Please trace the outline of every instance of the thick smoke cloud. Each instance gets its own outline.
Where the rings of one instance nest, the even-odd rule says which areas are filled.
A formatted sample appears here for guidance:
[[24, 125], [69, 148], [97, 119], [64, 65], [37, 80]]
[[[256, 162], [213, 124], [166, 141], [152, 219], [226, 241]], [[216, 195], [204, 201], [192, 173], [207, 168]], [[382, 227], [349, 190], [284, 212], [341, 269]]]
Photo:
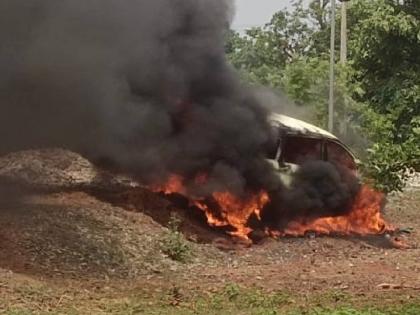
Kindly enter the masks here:
[[357, 178], [346, 168], [323, 161], [308, 161], [302, 165], [300, 169], [294, 174], [290, 187], [280, 187], [278, 191], [273, 191], [271, 195], [272, 201], [262, 214], [262, 218], [265, 224], [277, 229], [281, 230], [286, 227], [289, 222], [304, 218], [309, 221], [314, 218], [335, 216], [348, 214], [351, 211], [354, 199], [360, 188], [360, 184]]
[[[270, 141], [270, 131], [265, 112], [250, 89], [241, 85], [235, 73], [226, 62], [224, 52], [224, 36], [233, 15], [231, 0], [0, 0], [0, 154], [21, 149], [49, 147], [62, 147], [81, 153], [94, 162], [105, 162], [146, 182], [163, 182], [174, 172], [191, 179], [202, 172], [209, 174], [207, 186], [190, 185], [195, 194], [205, 196], [217, 190], [229, 190], [239, 195], [247, 189], [264, 189], [274, 192], [274, 197], [281, 200], [282, 207], [301, 212], [320, 204], [336, 207], [350, 189], [339, 185], [327, 194], [311, 198], [311, 185], [318, 185], [311, 176], [298, 176], [294, 192], [284, 189], [274, 171], [264, 159], [265, 146]], [[319, 168], [312, 168], [307, 171], [313, 175]], [[329, 173], [321, 166], [321, 174]], [[332, 194], [338, 194], [335, 202]]]
[[170, 173], [189, 175], [204, 169], [216, 177], [212, 182], [222, 181], [224, 185], [231, 185], [240, 191], [243, 187], [243, 174], [259, 163], [257, 159], [268, 136], [264, 113], [251, 94], [240, 86], [233, 71], [225, 62], [223, 38], [233, 13], [231, 0], [134, 0], [130, 1], [112, 0], [2, 0], [0, 4], [0, 108], [0, 132], [2, 136], [0, 151], [4, 152], [31, 147], [64, 147], [83, 153], [93, 160], [103, 159], [143, 180], [163, 180]]

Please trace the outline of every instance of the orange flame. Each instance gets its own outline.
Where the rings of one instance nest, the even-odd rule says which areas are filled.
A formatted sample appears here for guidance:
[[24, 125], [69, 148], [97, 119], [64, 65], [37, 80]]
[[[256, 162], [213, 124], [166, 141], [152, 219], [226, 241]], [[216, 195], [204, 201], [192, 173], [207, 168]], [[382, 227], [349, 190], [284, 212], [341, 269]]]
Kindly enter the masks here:
[[[219, 227], [231, 226], [237, 230], [230, 234], [247, 239], [247, 235], [253, 230], [246, 225], [249, 219], [254, 213], [259, 219], [261, 211], [269, 201], [268, 194], [264, 191], [254, 194], [250, 194], [244, 198], [240, 198], [229, 192], [213, 192], [212, 197], [219, 208], [216, 215], [214, 209], [210, 209], [205, 200], [190, 200], [191, 204], [195, 205], [206, 214], [208, 224], [212, 226]], [[169, 179], [166, 184], [161, 187], [157, 186], [152, 187], [153, 191], [169, 194], [177, 193], [188, 197], [187, 190], [184, 185], [184, 179], [180, 176], [176, 175], [172, 175]], [[195, 178], [195, 184], [203, 184], [207, 181], [207, 177], [204, 173]]]
[[[393, 227], [386, 222], [381, 213], [381, 207], [385, 195], [364, 185], [356, 197], [351, 210], [348, 214], [342, 216], [314, 218], [310, 219], [306, 218], [300, 218], [289, 223], [287, 227], [282, 231], [272, 230], [267, 230], [267, 234], [274, 237], [287, 236], [301, 236], [308, 232], [313, 232], [319, 234], [335, 234], [344, 235], [355, 234], [359, 235], [378, 234], [393, 230]], [[180, 176], [174, 175], [169, 178], [166, 184], [161, 187], [156, 186], [151, 188], [154, 191], [169, 194], [177, 193], [190, 198], [190, 203], [203, 211], [206, 215], [208, 224], [217, 227], [226, 227], [231, 226], [237, 230], [231, 233], [231, 234], [248, 240], [248, 234], [253, 231], [247, 224], [250, 217], [254, 215], [261, 221], [260, 214], [265, 205], [269, 203], [270, 199], [267, 192], [263, 191], [246, 195], [247, 196], [241, 198], [229, 192], [215, 192], [211, 195], [216, 209], [210, 208], [209, 204], [204, 200], [199, 200], [190, 196], [184, 184], [184, 179]], [[198, 175], [194, 182], [197, 184], [204, 184], [207, 180], [207, 175]]]
[[229, 225], [237, 229], [231, 234], [240, 237], [247, 238], [247, 235], [253, 230], [246, 226], [251, 215], [255, 214], [259, 219], [262, 208], [269, 202], [269, 198], [267, 192], [262, 192], [243, 199], [241, 199], [228, 192], [216, 192], [212, 196], [221, 209], [221, 214], [220, 212], [221, 219], [216, 218], [206, 204], [202, 202], [195, 202], [196, 205], [205, 212], [208, 219], [208, 223], [213, 226], [227, 226]]
[[184, 181], [182, 177], [178, 175], [171, 175], [168, 180], [164, 185], [154, 185], [150, 187], [152, 191], [157, 192], [162, 192], [168, 195], [171, 194], [177, 193], [182, 195], [186, 195], [186, 190], [184, 185]]
[[309, 222], [305, 222], [303, 218], [297, 221], [291, 222], [288, 226], [280, 235], [298, 236], [303, 235], [308, 232], [314, 232], [320, 234], [336, 234], [347, 235], [354, 234], [361, 235], [378, 234], [395, 229], [385, 221], [381, 213], [381, 207], [385, 197], [384, 194], [374, 190], [368, 186], [363, 186], [356, 197], [349, 214], [342, 216], [317, 218]]

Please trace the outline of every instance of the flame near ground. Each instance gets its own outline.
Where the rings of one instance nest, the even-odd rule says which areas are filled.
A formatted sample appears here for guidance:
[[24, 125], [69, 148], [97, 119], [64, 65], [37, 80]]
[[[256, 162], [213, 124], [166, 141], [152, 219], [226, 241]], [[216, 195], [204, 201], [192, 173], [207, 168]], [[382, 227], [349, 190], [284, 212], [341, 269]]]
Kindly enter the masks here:
[[[281, 230], [266, 229], [266, 234], [272, 237], [295, 236], [302, 236], [309, 232], [321, 235], [368, 235], [381, 234], [394, 229], [384, 218], [381, 212], [385, 198], [384, 194], [364, 185], [358, 193], [349, 212], [345, 215], [330, 217], [299, 218], [289, 222], [285, 228]], [[249, 193], [240, 198], [229, 192], [216, 192], [212, 194], [212, 202], [202, 199], [193, 197], [189, 194], [181, 176], [172, 175], [165, 185], [152, 187], [153, 191], [168, 194], [179, 194], [189, 199], [190, 205], [200, 209], [206, 214], [208, 225], [215, 227], [231, 227], [236, 230], [229, 234], [248, 240], [248, 236], [253, 230], [248, 224], [250, 217], [254, 216], [261, 221], [261, 211], [270, 201], [269, 194], [264, 191]], [[203, 181], [206, 177], [201, 176], [196, 178], [196, 182]]]

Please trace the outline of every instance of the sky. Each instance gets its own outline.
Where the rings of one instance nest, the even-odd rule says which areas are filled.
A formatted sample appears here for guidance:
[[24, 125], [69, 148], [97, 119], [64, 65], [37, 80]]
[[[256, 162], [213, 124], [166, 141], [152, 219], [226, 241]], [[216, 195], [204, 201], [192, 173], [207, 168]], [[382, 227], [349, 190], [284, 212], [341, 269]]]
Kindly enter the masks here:
[[291, 0], [235, 0], [236, 4], [236, 15], [232, 26], [234, 30], [242, 31], [253, 26], [260, 26], [270, 21], [271, 18], [274, 13], [280, 10], [291, 6]]

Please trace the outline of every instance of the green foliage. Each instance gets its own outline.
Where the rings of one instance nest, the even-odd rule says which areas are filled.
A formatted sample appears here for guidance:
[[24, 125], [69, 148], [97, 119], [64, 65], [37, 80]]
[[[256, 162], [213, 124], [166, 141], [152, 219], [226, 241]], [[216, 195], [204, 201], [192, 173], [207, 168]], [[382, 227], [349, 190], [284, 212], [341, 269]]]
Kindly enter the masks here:
[[283, 10], [274, 14], [270, 22], [263, 27], [258, 27], [247, 30], [243, 36], [233, 31], [228, 32], [226, 43], [226, 52], [229, 60], [243, 75], [248, 81], [280, 89], [284, 89], [284, 84], [283, 80], [284, 76], [283, 71], [286, 66], [303, 57], [317, 57], [321, 54], [325, 54], [328, 49], [325, 45], [329, 42], [325, 35], [328, 31], [327, 15], [326, 8], [327, 0], [323, 6], [312, 4], [309, 9], [305, 9], [301, 0], [294, 2], [294, 11]]
[[383, 0], [367, 1], [355, 0], [351, 8], [352, 23], [353, 29], [350, 44], [352, 66], [355, 70], [351, 78], [352, 82], [357, 82], [362, 92], [352, 97], [366, 104], [362, 115], [361, 124], [364, 131], [369, 137], [373, 143], [368, 152], [365, 162], [365, 171], [368, 176], [374, 179], [377, 187], [387, 192], [402, 189], [408, 173], [413, 169], [419, 170], [420, 152], [420, 136], [419, 132], [420, 110], [420, 41], [420, 20], [419, 8], [407, 2], [400, 4], [394, 1]]
[[368, 137], [374, 141], [370, 148], [367, 150], [362, 169], [367, 178], [374, 180], [374, 185], [380, 190], [385, 192], [400, 191], [405, 187], [405, 183], [411, 173], [416, 170], [420, 170], [420, 117], [414, 118], [412, 124], [410, 123], [411, 133], [409, 137], [406, 141], [399, 143], [392, 142], [391, 140], [396, 131], [395, 126], [390, 118], [391, 114], [385, 115], [378, 114], [371, 108], [365, 106], [358, 109], [364, 108], [361, 119], [365, 125], [363, 129]]
[[191, 257], [192, 250], [190, 245], [185, 239], [179, 228], [181, 221], [175, 216], [171, 216], [169, 223], [169, 230], [161, 241], [160, 245], [162, 252], [172, 259], [176, 261], [183, 262], [187, 262]]
[[405, 150], [400, 146], [387, 143], [374, 143], [372, 147], [368, 151], [368, 155], [363, 166], [364, 171], [368, 178], [374, 179], [374, 186], [378, 189], [385, 192], [400, 191], [404, 188], [404, 184], [408, 177], [407, 168], [405, 164], [406, 156]]
[[280, 80], [281, 68], [286, 62], [285, 57], [269, 34], [260, 28], [256, 28], [248, 30], [246, 36], [241, 36], [237, 33], [232, 31], [228, 33], [226, 47], [225, 47], [229, 61], [237, 68], [247, 81], [254, 83], [275, 87], [280, 86]]
[[370, 107], [378, 113], [387, 115], [396, 128], [392, 140], [396, 142], [405, 141], [411, 132], [408, 127], [414, 118], [420, 115], [420, 72], [420, 23], [419, 16], [415, 17], [407, 12], [405, 5], [398, 5], [395, 1], [377, 0], [368, 2], [357, 0], [352, 7], [353, 15], [356, 20], [350, 46], [351, 50], [353, 67], [358, 70], [352, 80], [359, 81], [364, 91], [359, 100], [369, 103]]
[[319, 58], [309, 57], [302, 57], [295, 60], [286, 66], [283, 72], [282, 84], [283, 90], [289, 98], [290, 98], [299, 106], [303, 106], [311, 108], [316, 114], [316, 120], [318, 125], [324, 128], [327, 126], [327, 108], [329, 88], [328, 74], [329, 64], [328, 60], [324, 60]]
[[[261, 84], [281, 91], [285, 94], [300, 107], [306, 107], [311, 112], [316, 114], [316, 121], [318, 125], [325, 128], [327, 124], [327, 107], [329, 95], [329, 58], [330, 14], [328, 5], [329, 1], [318, 1], [310, 2], [309, 7], [304, 6], [302, 1], [294, 1], [292, 11], [283, 10], [274, 14], [270, 22], [263, 27], [248, 29], [243, 36], [232, 31], [227, 36], [226, 50], [228, 58], [235, 68], [239, 70], [245, 80], [257, 84]], [[348, 89], [346, 71], [339, 69], [337, 78], [339, 79], [336, 85], [336, 99], [337, 117], [341, 117], [347, 112], [346, 108], [347, 100], [351, 98], [346, 96]], [[338, 124], [335, 129], [342, 130]]]

